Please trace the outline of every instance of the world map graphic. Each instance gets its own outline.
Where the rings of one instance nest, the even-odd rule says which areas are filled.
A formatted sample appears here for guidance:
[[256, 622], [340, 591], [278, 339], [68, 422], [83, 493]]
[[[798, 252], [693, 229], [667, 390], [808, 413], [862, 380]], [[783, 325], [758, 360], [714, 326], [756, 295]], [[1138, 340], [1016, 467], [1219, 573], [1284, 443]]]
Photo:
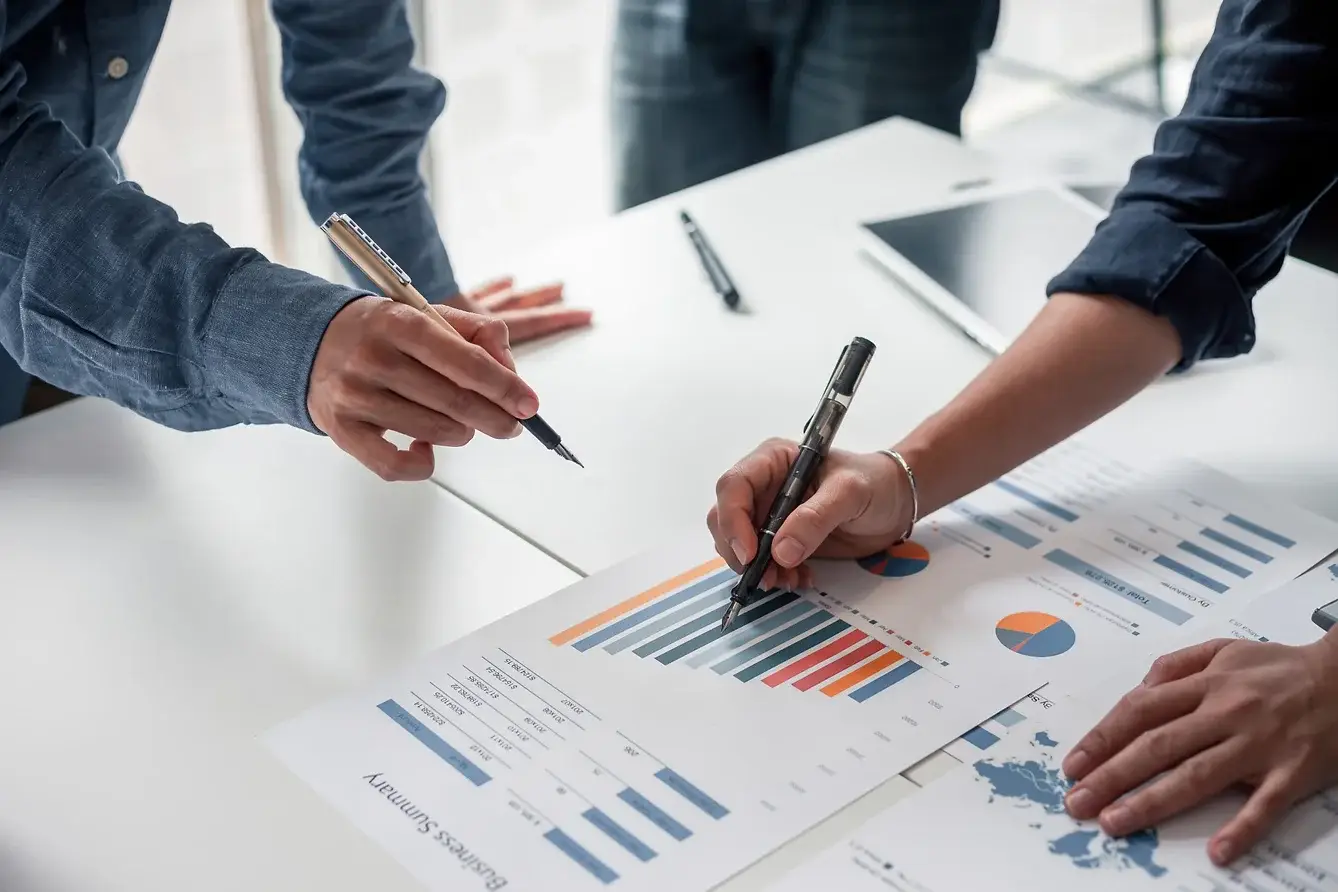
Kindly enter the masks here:
[[1028, 825], [1047, 837], [1048, 851], [1053, 856], [1066, 859], [1079, 869], [1120, 871], [1139, 870], [1154, 878], [1164, 876], [1168, 870], [1155, 861], [1159, 842], [1156, 830], [1149, 830], [1118, 839], [1107, 836], [1098, 829], [1081, 826], [1067, 816], [1064, 806], [1064, 798], [1071, 785], [1058, 766], [1057, 743], [1043, 731], [1034, 734], [1029, 742], [1032, 751], [1029, 758], [978, 761], [974, 765], [977, 781], [989, 785], [989, 804], [1037, 811], [1038, 820]]

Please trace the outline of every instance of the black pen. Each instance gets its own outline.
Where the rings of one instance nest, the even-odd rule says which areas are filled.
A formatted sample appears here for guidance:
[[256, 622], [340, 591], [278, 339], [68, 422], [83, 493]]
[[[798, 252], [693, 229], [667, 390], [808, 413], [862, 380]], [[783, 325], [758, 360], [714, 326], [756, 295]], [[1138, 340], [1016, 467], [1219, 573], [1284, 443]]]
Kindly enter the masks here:
[[[434, 310], [423, 295], [414, 287], [410, 278], [380, 246], [346, 214], [334, 213], [322, 225], [322, 229], [333, 244], [377, 286], [385, 297], [419, 310], [442, 325], [452, 334], [459, 337], [454, 328]], [[537, 414], [529, 418], [520, 420], [521, 425], [541, 442], [543, 446], [560, 457], [584, 467], [577, 457], [563, 444], [558, 433]]]
[[708, 242], [704, 234], [687, 211], [680, 211], [681, 223], [698, 256], [700, 262], [709, 277], [713, 288], [730, 310], [737, 309], [740, 302], [740, 295], [720, 260]]
[[758, 550], [732, 591], [730, 604], [722, 618], [721, 631], [727, 631], [741, 610], [755, 599], [755, 593], [771, 561], [771, 551], [775, 536], [787, 518], [804, 500], [811, 484], [830, 448], [876, 348], [871, 341], [856, 337], [842, 352], [819, 406], [805, 426], [798, 454], [783, 485], [775, 497], [765, 522], [758, 532]]

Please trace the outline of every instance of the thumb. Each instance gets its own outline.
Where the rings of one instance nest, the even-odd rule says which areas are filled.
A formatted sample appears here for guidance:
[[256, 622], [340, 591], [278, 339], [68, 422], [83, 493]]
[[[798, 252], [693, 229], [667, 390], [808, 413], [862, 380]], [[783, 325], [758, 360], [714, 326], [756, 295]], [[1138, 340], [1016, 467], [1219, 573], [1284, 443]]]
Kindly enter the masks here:
[[778, 532], [772, 551], [774, 562], [784, 567], [795, 567], [812, 555], [837, 528], [859, 516], [868, 507], [869, 492], [851, 475], [835, 474], [821, 482], [815, 494], [794, 510]]

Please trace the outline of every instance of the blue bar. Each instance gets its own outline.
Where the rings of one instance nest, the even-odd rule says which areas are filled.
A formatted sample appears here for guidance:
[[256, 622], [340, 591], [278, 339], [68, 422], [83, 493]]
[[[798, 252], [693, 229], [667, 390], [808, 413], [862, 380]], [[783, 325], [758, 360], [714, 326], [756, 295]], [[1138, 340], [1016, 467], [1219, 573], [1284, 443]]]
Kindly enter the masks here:
[[685, 840], [693, 834], [690, 830], [633, 789], [625, 788], [618, 794], [619, 798], [670, 836], [679, 841]]
[[730, 813], [727, 809], [698, 788], [669, 768], [664, 767], [655, 776], [698, 808], [713, 818], [719, 820]]
[[997, 487], [1018, 497], [1064, 521], [1071, 522], [1078, 520], [1078, 515], [1065, 508], [1026, 490], [1005, 479], [996, 480]]
[[599, 809], [592, 806], [583, 813], [584, 818], [603, 832], [619, 845], [641, 861], [646, 862], [656, 857], [656, 852]]
[[382, 702], [378, 708], [389, 717], [476, 786], [482, 786], [492, 778], [460, 752], [430, 730], [403, 707], [392, 699]]
[[1204, 537], [1234, 550], [1258, 562], [1266, 564], [1271, 562], [1273, 557], [1212, 528], [1203, 528], [1201, 533]]
[[992, 720], [1006, 727], [1010, 728], [1026, 720], [1026, 716], [1012, 708], [1008, 708], [994, 716]]
[[1140, 590], [1078, 558], [1062, 550], [1056, 549], [1045, 555], [1048, 561], [1099, 584], [1109, 591], [1130, 602], [1143, 607], [1153, 613], [1178, 625], [1182, 625], [1192, 618], [1191, 614], [1178, 607]]
[[959, 500], [951, 506], [955, 512], [966, 517], [979, 526], [1025, 549], [1033, 548], [1040, 543], [1040, 539], [1013, 525], [978, 510], [966, 503]]
[[604, 884], [609, 884], [618, 879], [618, 874], [611, 869], [578, 843], [558, 828], [554, 827], [546, 833], [544, 837], [575, 862]]
[[907, 659], [882, 675], [852, 691], [849, 696], [857, 702], [863, 702], [920, 670], [919, 665]]
[[736, 621], [734, 629], [727, 633], [722, 633], [717, 623], [705, 632], [687, 641], [660, 654], [656, 659], [663, 664], [667, 665], [707, 645], [720, 640], [725, 635], [735, 632], [797, 600], [799, 596], [791, 591], [752, 605], [742, 612]]
[[572, 645], [576, 650], [584, 652], [638, 625], [643, 622], [695, 597], [706, 591], [735, 577], [732, 571], [725, 570], [704, 578], [672, 595], [665, 597], [602, 629], [596, 631], [577, 641]]
[[768, 671], [779, 666], [812, 649], [838, 634], [850, 628], [850, 624], [844, 621], [839, 621], [823, 627], [802, 639], [747, 667], [738, 672], [735, 677], [742, 681], [747, 682]]
[[815, 605], [805, 600], [800, 600], [782, 610], [757, 622], [751, 629], [732, 629], [714, 646], [706, 648], [688, 659], [687, 664], [694, 668], [699, 668], [730, 652], [759, 638], [763, 635], [797, 618], [817, 609]]
[[1284, 548], [1290, 548], [1296, 545], [1294, 540], [1253, 523], [1234, 514], [1229, 514], [1223, 520], [1228, 523]]
[[631, 631], [604, 646], [607, 653], [616, 654], [663, 631], [676, 625], [713, 605], [720, 605], [728, 601], [730, 594], [729, 585], [723, 585], [702, 596], [692, 600], [678, 608]]
[[828, 611], [820, 609], [806, 616], [795, 623], [725, 658], [711, 667], [718, 674], [724, 674], [732, 671], [779, 646], [785, 644], [827, 622], [834, 617]]
[[1229, 587], [1219, 582], [1181, 563], [1170, 558], [1163, 554], [1159, 554], [1153, 561], [1158, 565], [1171, 570], [1219, 594], [1226, 592]]
[[996, 735], [981, 727], [976, 727], [962, 736], [961, 738], [979, 749], [984, 750], [999, 742], [1000, 738]]
[[1189, 541], [1183, 541], [1177, 546], [1182, 550], [1218, 567], [1240, 578], [1246, 578], [1251, 575], [1251, 571]]
[[[633, 652], [636, 656], [644, 658], [652, 655], [668, 646], [712, 626], [718, 633], [723, 612], [709, 611], [676, 627], [654, 639], [635, 648]], [[730, 590], [725, 589], [721, 601], [729, 600]]]

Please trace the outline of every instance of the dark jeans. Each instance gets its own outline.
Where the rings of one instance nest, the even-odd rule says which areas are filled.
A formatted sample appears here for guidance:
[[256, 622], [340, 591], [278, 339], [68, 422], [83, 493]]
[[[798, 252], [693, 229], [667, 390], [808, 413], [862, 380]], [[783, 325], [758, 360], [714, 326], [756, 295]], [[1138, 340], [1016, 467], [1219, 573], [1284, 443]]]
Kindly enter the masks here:
[[992, 43], [999, 16], [999, 0], [620, 0], [615, 34], [613, 88], [615, 199], [620, 210], [889, 117], [904, 116], [959, 135], [962, 109], [975, 83], [978, 55]]

